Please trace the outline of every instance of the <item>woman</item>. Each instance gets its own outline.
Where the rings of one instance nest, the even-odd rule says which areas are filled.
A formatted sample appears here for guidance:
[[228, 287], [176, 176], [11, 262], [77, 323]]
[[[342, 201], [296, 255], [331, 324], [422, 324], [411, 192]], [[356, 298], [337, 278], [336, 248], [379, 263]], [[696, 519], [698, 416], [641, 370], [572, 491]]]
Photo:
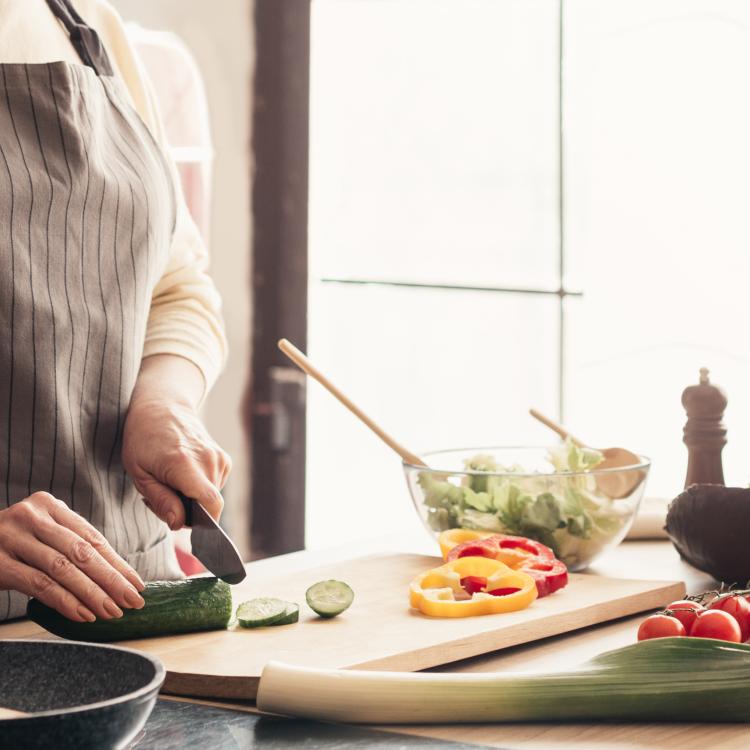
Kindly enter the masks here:
[[180, 575], [168, 530], [182, 527], [185, 515], [175, 490], [197, 499], [218, 519], [223, 505], [220, 493], [229, 472], [229, 459], [208, 435], [197, 415], [198, 406], [223, 364], [225, 349], [217, 294], [205, 271], [207, 255], [183, 203], [173, 165], [167, 159], [156, 111], [117, 14], [101, 0], [0, 0], [0, 373], [0, 620], [23, 615], [27, 598], [33, 595], [75, 621], [120, 617], [124, 608], [142, 608], [143, 579], [175, 578]]

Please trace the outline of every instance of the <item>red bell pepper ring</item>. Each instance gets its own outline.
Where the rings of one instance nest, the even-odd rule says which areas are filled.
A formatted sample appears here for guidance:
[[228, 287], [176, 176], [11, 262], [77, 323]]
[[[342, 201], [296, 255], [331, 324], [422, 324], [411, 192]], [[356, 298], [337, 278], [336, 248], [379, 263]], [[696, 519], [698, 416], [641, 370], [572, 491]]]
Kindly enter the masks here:
[[554, 552], [548, 547], [534, 540], [525, 537], [505, 535], [496, 535], [500, 549], [516, 549], [521, 550], [535, 556], [548, 559], [554, 559]]
[[487, 578], [482, 576], [477, 576], [469, 575], [460, 579], [460, 583], [466, 592], [471, 595], [477, 592], [483, 591], [487, 585]]
[[566, 586], [568, 582], [568, 574], [566, 566], [560, 561], [555, 559], [551, 561], [531, 561], [519, 567], [518, 569], [532, 576], [536, 582], [539, 597], [544, 597]]
[[556, 559], [552, 550], [539, 542], [522, 537], [497, 534], [484, 539], [466, 542], [451, 549], [447, 556], [448, 561], [466, 557], [478, 556], [498, 560], [505, 563], [515, 570], [522, 571], [534, 577], [539, 597], [544, 597], [564, 587], [568, 582], [567, 568], [562, 562]]

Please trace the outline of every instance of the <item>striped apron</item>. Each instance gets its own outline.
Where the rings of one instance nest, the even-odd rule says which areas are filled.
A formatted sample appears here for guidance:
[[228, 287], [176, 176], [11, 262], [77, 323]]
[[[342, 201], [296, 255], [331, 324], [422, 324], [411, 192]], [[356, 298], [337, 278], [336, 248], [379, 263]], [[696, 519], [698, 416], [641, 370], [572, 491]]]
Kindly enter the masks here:
[[[175, 195], [170, 171], [161, 151], [129, 101], [94, 30], [86, 26], [68, 0], [47, 0], [51, 10], [64, 25], [83, 63], [0, 64], [0, 454], [0, 509], [19, 501], [35, 491], [48, 491], [95, 525], [144, 579], [177, 578], [180, 574], [166, 525], [147, 509], [121, 465], [121, 443], [123, 423], [140, 365], [153, 288], [165, 268], [175, 220]], [[26, 598], [16, 592], [0, 592], [0, 621], [24, 614]]]

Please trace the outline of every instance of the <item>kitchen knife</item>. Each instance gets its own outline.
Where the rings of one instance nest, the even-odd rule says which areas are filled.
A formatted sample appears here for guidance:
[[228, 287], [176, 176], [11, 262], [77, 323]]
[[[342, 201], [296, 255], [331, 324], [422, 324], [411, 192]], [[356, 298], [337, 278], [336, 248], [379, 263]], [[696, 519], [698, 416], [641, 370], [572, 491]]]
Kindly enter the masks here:
[[213, 574], [230, 584], [237, 584], [246, 577], [246, 572], [241, 558], [237, 549], [232, 541], [220, 526], [198, 502], [178, 492], [184, 507], [187, 526], [191, 527], [191, 540], [192, 552], [199, 561]]

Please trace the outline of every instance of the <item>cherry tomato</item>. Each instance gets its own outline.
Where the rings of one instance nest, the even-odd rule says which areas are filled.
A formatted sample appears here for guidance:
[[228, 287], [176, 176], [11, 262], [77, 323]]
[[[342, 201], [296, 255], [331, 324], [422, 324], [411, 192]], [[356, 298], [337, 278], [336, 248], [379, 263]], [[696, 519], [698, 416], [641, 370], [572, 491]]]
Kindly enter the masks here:
[[520, 588], [512, 587], [503, 587], [505, 588], [500, 588], [489, 591], [488, 593], [494, 596], [503, 596], [515, 593], [521, 590]]
[[736, 619], [730, 614], [720, 609], [709, 609], [699, 614], [690, 630], [690, 636], [708, 638], [718, 639], [737, 643], [741, 642], [741, 632], [740, 627]]
[[668, 605], [665, 609], [669, 610], [672, 616], [679, 620], [683, 625], [688, 634], [699, 612], [705, 611], [705, 607], [698, 602], [687, 600], [678, 600]]
[[480, 576], [467, 576], [460, 579], [460, 584], [468, 594], [472, 595], [477, 592], [481, 591], [487, 586], [487, 578]]
[[640, 641], [656, 638], [664, 637], [685, 636], [687, 632], [679, 619], [665, 615], [655, 614], [646, 618], [641, 624], [638, 630], [637, 639]]
[[738, 595], [721, 598], [713, 602], [709, 605], [709, 609], [723, 611], [734, 617], [740, 627], [741, 637], [741, 641], [746, 641], [750, 636], [750, 603], [743, 597]]

